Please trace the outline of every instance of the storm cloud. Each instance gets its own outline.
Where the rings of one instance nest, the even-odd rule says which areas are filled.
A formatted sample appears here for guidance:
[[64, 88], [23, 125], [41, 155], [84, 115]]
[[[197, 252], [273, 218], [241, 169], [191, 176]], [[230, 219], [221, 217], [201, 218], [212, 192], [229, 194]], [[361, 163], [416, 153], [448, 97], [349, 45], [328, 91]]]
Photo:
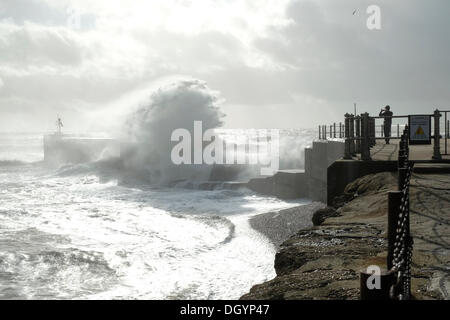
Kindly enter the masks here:
[[[203, 80], [227, 100], [220, 106], [226, 117], [226, 127], [262, 128], [313, 127], [317, 124], [339, 120], [345, 112], [352, 111], [354, 101], [361, 111], [377, 112], [382, 105], [390, 104], [396, 114], [428, 111], [449, 106], [450, 44], [447, 33], [450, 28], [450, 4], [446, 0], [418, 1], [365, 1], [357, 0], [335, 1], [331, 0], [313, 1], [302, 0], [264, 1], [176, 1], [103, 1], [41, 0], [17, 1], [5, 0], [0, 3], [0, 131], [52, 130], [55, 114], [61, 114], [68, 128], [75, 131], [98, 129], [99, 123], [106, 129], [109, 124], [101, 121], [114, 113], [119, 100], [126, 104], [125, 97], [154, 84], [163, 77], [186, 76]], [[369, 16], [365, 11], [369, 5], [378, 5], [381, 10], [381, 30], [369, 30], [365, 24]]]

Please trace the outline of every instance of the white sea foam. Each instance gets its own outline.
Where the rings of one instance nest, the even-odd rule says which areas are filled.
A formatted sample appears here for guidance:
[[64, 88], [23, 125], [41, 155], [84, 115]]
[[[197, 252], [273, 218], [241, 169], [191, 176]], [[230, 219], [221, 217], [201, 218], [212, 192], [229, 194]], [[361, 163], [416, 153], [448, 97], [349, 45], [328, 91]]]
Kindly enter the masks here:
[[[220, 190], [206, 191], [164, 187], [153, 185], [134, 187], [121, 185], [116, 178], [120, 168], [114, 159], [93, 163], [63, 166], [55, 170], [32, 162], [42, 160], [42, 150], [40, 156], [32, 155], [42, 147], [42, 134], [29, 135], [16, 135], [0, 136], [0, 141], [6, 141], [0, 155], [0, 298], [18, 298], [109, 299], [162, 298], [235, 299], [247, 292], [251, 286], [273, 277], [274, 246], [265, 238], [249, 227], [248, 219], [252, 215], [299, 205], [301, 201], [288, 202], [255, 194], [247, 190]], [[300, 153], [313, 133], [293, 130], [284, 132], [287, 141], [298, 141], [295, 147], [291, 146], [292, 154]], [[301, 167], [303, 163], [295, 162], [287, 165]], [[227, 130], [227, 139], [234, 140], [233, 135]], [[11, 159], [19, 160], [11, 165]], [[242, 133], [236, 129], [236, 136]]]
[[210, 299], [237, 298], [255, 284], [274, 277], [273, 260], [275, 249], [265, 238], [249, 227], [248, 217], [255, 214], [298, 205], [298, 202], [285, 202], [273, 198], [259, 196], [247, 191], [207, 191], [176, 189], [151, 189], [145, 190], [123, 187], [114, 182], [102, 184], [96, 175], [81, 174], [66, 176], [51, 174], [39, 167], [6, 168], [0, 169], [0, 278], [1, 298], [79, 298], [83, 299], [186, 298]]

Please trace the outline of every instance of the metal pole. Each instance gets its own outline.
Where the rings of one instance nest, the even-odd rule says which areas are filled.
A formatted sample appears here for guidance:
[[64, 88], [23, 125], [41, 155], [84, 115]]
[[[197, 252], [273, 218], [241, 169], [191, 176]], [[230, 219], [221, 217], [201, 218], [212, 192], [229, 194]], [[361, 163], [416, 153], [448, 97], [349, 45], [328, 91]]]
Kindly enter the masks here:
[[438, 160], [442, 159], [440, 151], [440, 119], [441, 115], [438, 109], [437, 108], [434, 112], [434, 144], [433, 155], [432, 159]]
[[357, 153], [361, 153], [361, 139], [360, 141], [361, 135], [361, 118], [360, 116], [356, 116], [355, 120], [356, 128], [356, 141], [355, 152]]
[[352, 159], [350, 143], [351, 142], [350, 139], [350, 116], [347, 112], [345, 115], [345, 144], [344, 159], [348, 159], [346, 160]]
[[447, 151], [447, 139], [448, 133], [447, 135], [448, 130], [447, 121], [447, 112], [445, 112], [445, 123], [444, 121], [445, 127], [445, 134], [444, 132], [445, 138], [445, 146], [444, 144], [445, 149], [445, 153], [446, 155], [448, 154]]
[[447, 120], [447, 128], [448, 138], [450, 138], [450, 120]]
[[349, 129], [350, 137], [350, 152], [352, 156], [356, 156], [355, 147], [355, 115], [351, 114], [349, 118], [350, 125]]
[[336, 123], [333, 123], [333, 137], [336, 138]]
[[447, 126], [448, 138], [450, 138], [450, 120], [447, 121]]
[[400, 137], [400, 126], [401, 125], [397, 124], [397, 137]]
[[362, 135], [361, 158], [363, 161], [367, 161], [371, 160], [370, 154], [369, 135], [369, 115], [366, 111], [366, 113], [362, 114]]
[[376, 144], [375, 133], [375, 120], [374, 118], [370, 118], [370, 146], [372, 147]]

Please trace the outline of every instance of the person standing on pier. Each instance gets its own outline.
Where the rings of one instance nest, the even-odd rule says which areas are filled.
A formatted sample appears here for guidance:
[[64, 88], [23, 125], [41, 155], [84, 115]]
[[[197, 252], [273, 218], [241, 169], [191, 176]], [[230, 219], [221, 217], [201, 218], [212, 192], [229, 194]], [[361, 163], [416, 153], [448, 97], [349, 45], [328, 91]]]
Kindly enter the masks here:
[[59, 115], [58, 114], [56, 123], [57, 127], [57, 134], [61, 135], [62, 134], [62, 130], [63, 124], [61, 119]]
[[389, 144], [390, 139], [388, 138], [391, 136], [391, 132], [392, 120], [393, 113], [394, 112], [390, 111], [390, 107], [388, 104], [385, 108], [380, 110], [379, 116], [384, 117], [384, 133], [386, 144]]

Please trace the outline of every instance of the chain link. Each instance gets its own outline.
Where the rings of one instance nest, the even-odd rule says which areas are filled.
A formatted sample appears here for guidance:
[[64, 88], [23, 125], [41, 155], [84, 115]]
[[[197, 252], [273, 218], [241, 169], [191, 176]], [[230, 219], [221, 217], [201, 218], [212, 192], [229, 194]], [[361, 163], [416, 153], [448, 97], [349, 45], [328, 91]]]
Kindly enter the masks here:
[[[413, 168], [413, 163], [407, 160], [405, 161], [406, 171], [406, 175], [402, 185], [401, 192], [402, 194], [397, 227], [396, 228], [392, 265], [393, 265], [392, 269], [396, 274], [396, 281], [390, 289], [390, 297], [393, 299], [404, 300], [410, 298], [411, 282], [411, 269], [413, 246], [413, 242], [410, 236], [409, 224], [410, 212], [409, 213], [410, 197], [409, 192], [410, 184]], [[405, 151], [406, 159], [408, 159], [408, 147]]]

